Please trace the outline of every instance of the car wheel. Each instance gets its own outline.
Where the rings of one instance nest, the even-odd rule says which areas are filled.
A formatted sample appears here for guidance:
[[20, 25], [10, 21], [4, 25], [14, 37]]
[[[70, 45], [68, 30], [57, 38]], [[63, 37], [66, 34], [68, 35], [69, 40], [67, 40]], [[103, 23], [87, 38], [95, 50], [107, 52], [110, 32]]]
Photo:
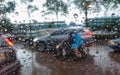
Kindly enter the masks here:
[[39, 42], [36, 47], [36, 50], [40, 52], [41, 52], [45, 51], [46, 47], [44, 42]]
[[62, 57], [62, 52], [60, 47], [58, 50], [57, 48], [55, 55], [56, 53], [56, 57], [60, 57], [58, 58]]

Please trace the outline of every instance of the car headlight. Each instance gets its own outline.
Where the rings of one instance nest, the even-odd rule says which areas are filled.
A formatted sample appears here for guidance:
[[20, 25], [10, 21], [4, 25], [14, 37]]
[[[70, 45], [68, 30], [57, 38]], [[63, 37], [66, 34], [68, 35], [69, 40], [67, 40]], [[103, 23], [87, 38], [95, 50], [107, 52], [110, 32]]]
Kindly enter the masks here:
[[60, 46], [61, 45], [56, 45], [56, 49], [58, 49]]
[[5, 60], [5, 54], [4, 53], [0, 53], [0, 62], [3, 60]]
[[33, 42], [36, 42], [38, 39], [39, 38], [35, 38], [34, 37]]
[[56, 49], [61, 48], [59, 47], [63, 44], [61, 43], [57, 45], [56, 44]]

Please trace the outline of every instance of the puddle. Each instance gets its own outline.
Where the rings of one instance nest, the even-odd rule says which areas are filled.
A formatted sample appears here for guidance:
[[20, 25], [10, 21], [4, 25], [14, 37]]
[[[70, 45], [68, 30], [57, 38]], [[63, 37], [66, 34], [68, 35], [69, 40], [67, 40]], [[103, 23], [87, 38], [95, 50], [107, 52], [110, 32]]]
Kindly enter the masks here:
[[22, 65], [21, 70], [19, 75], [41, 75], [39, 74], [44, 75], [50, 75], [51, 71], [50, 69], [43, 65], [41, 65], [37, 63], [36, 62], [35, 58], [36, 54], [37, 53], [29, 50], [26, 50], [22, 48], [21, 50], [19, 46], [19, 50], [17, 52], [17, 56], [20, 61]]

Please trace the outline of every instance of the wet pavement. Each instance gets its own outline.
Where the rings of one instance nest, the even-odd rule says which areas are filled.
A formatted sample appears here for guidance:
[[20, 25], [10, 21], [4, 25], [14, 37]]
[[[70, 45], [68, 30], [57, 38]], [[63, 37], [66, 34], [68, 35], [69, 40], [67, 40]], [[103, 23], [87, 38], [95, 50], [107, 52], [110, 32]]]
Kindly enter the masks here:
[[18, 58], [20, 61], [22, 65], [20, 72], [18, 75], [120, 75], [120, 53], [113, 53], [113, 50], [108, 46], [107, 45], [95, 46], [90, 47], [90, 51], [89, 54], [90, 54], [89, 56], [88, 54], [86, 59], [82, 61], [78, 61], [68, 60], [65, 61], [58, 59], [55, 58], [54, 54], [50, 53], [41, 53], [36, 51], [32, 49], [31, 50], [28, 48], [23, 46], [23, 44], [16, 44], [16, 48], [18, 49], [17, 54]]
[[36, 57], [37, 52], [35, 51], [30, 50], [30, 49], [23, 46], [25, 44], [20, 45], [22, 44], [16, 44], [16, 48], [18, 49], [17, 52], [17, 57], [20, 61], [22, 66], [20, 71], [18, 75], [42, 75], [40, 74], [45, 75], [50, 75], [49, 71], [50, 73], [50, 68], [49, 70], [46, 66], [36, 63], [35, 55]]

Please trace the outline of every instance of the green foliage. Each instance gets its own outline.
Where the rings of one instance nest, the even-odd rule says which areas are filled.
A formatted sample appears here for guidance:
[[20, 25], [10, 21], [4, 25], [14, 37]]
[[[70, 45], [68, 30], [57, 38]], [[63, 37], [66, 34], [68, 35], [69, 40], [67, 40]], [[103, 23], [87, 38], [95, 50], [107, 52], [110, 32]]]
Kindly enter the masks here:
[[[2, 8], [0, 10], [0, 16], [1, 14], [6, 15], [6, 13], [9, 13], [14, 12], [16, 5], [15, 7], [15, 2], [14, 1], [10, 1], [5, 4], [2, 4], [2, 2], [6, 1], [4, 0], [0, 0], [1, 4], [0, 4]], [[12, 29], [12, 25], [9, 19], [5, 17], [2, 17], [0, 20], [0, 32], [4, 33], [11, 32], [13, 28]]]
[[2, 14], [14, 12], [16, 6], [14, 1], [11, 1], [7, 2], [7, 4], [0, 4], [2, 8], [1, 10], [0, 8], [0, 14]]
[[73, 0], [73, 2], [78, 8], [79, 9], [85, 10], [83, 9], [85, 9], [85, 5], [89, 5], [89, 2], [92, 2], [93, 6], [94, 4], [96, 9], [94, 10], [100, 10], [101, 9], [101, 5], [105, 7], [107, 11], [109, 7], [110, 8], [112, 9], [113, 7], [113, 9], [117, 7], [118, 9], [118, 6], [116, 5], [120, 4], [120, 0], [89, 0], [91, 1], [85, 0]]
[[0, 20], [0, 32], [4, 33], [7, 32], [11, 32], [12, 30], [12, 25], [9, 19], [7, 18], [2, 18], [2, 20]]
[[[69, 13], [68, 12], [67, 8], [67, 4], [65, 4], [62, 0], [46, 0], [46, 3], [42, 5], [47, 8], [47, 13], [51, 14], [49, 13], [55, 13], [57, 17], [58, 20], [58, 14], [59, 12], [63, 14]], [[44, 13], [46, 13], [45, 11]]]
[[118, 19], [112, 19], [109, 21], [106, 20], [102, 26], [102, 29], [107, 30], [112, 32], [113, 31], [118, 31]]
[[4, 2], [6, 0], [0, 0], [0, 2]]
[[28, 4], [27, 10], [28, 8], [29, 13], [33, 13], [35, 11], [39, 9], [35, 6], [29, 5]]
[[89, 25], [93, 31], [96, 30], [106, 30], [111, 32], [115, 32], [114, 31], [119, 33], [120, 31], [120, 17], [105, 17], [101, 18], [97, 18], [89, 19], [88, 22]]
[[15, 2], [11, 2], [11, 1], [7, 3], [7, 5], [6, 12], [10, 13], [14, 11], [16, 6], [15, 7]]
[[54, 26], [54, 22], [51, 22], [48, 24], [48, 28], [53, 28]]
[[73, 0], [73, 3], [78, 7], [76, 8], [84, 10], [85, 8], [85, 6], [92, 4], [90, 3], [95, 4], [96, 2], [96, 0], [90, 0], [92, 1], [84, 0]]

